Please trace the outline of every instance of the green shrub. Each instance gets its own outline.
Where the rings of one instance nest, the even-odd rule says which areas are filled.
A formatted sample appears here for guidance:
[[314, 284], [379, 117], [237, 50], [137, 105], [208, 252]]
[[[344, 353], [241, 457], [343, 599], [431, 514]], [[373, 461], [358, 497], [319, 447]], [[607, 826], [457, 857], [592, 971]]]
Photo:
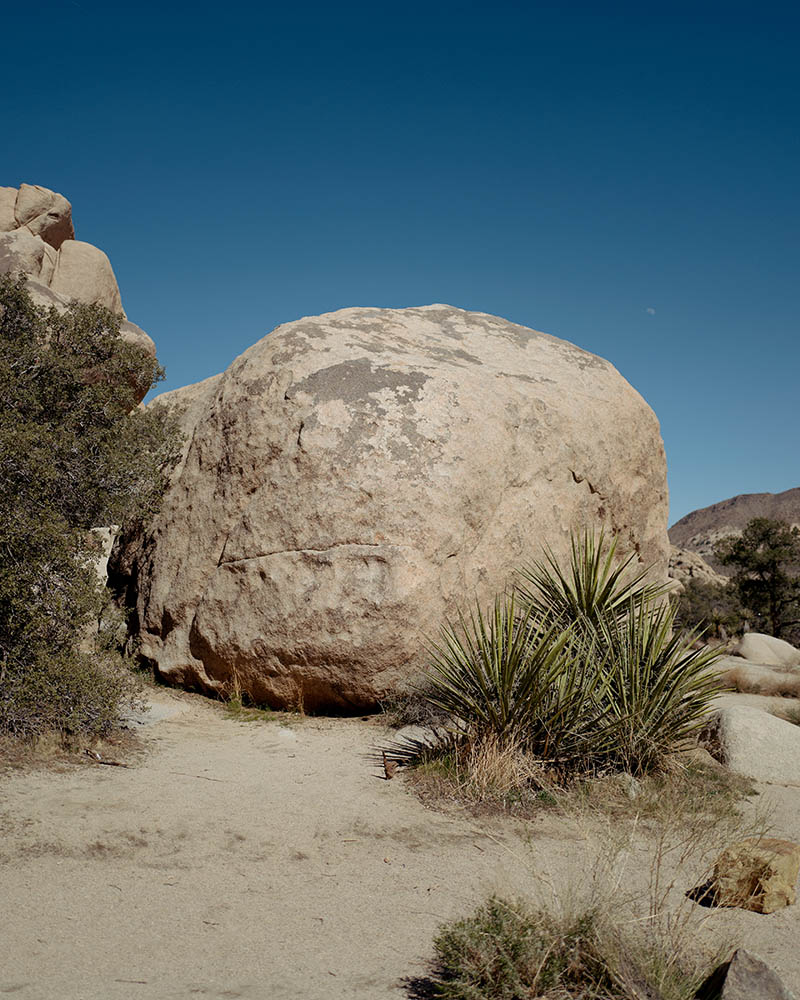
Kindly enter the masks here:
[[22, 278], [0, 277], [0, 482], [0, 732], [29, 737], [51, 728], [67, 733], [106, 731], [132, 689], [111, 648], [117, 626], [104, 608], [104, 598], [94, 565], [98, 544], [92, 528], [143, 518], [155, 509], [166, 486], [170, 466], [177, 456], [179, 440], [175, 421], [158, 408], [137, 409], [137, 401], [163, 374], [154, 358], [120, 338], [120, 318], [100, 307], [74, 303], [63, 314], [34, 307]]

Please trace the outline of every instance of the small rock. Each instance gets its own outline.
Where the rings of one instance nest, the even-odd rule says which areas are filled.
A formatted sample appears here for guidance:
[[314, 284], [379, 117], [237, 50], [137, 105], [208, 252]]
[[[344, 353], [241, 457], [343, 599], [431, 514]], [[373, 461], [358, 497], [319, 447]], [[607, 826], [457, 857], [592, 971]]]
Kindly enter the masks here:
[[697, 1000], [795, 1000], [794, 996], [783, 984], [776, 973], [757, 956], [742, 949], [737, 949], [729, 961], [720, 966], [701, 987], [696, 994]]
[[800, 845], [789, 841], [772, 838], [750, 838], [725, 848], [714, 865], [713, 886], [715, 905], [737, 907], [766, 914], [796, 903], [796, 884], [800, 868]]

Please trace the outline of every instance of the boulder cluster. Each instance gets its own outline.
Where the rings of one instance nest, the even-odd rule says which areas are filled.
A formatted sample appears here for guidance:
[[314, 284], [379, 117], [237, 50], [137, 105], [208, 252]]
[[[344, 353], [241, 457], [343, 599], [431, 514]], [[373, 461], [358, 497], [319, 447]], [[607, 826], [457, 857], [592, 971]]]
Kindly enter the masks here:
[[61, 195], [38, 185], [23, 184], [18, 188], [0, 186], [0, 273], [22, 273], [28, 276], [28, 290], [36, 304], [64, 309], [71, 300], [102, 305], [122, 318], [121, 331], [123, 337], [155, 356], [155, 347], [151, 338], [142, 330], [128, 320], [123, 308], [119, 289], [110, 261], [104, 252], [90, 244], [75, 239], [71, 203]]

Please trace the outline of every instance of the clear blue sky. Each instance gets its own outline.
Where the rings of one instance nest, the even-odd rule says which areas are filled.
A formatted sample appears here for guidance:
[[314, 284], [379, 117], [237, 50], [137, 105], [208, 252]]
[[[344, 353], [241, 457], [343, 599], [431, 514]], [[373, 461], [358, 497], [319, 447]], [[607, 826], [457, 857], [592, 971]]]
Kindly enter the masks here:
[[800, 485], [800, 341], [797, 317], [800, 151], [800, 16], [796, 3], [624, 3], [452, 2], [251, 4], [47, 0], [2, 6], [0, 184], [40, 183], [72, 200], [78, 238], [100, 245], [111, 256], [129, 316], [155, 338], [170, 388], [212, 375], [281, 321], [352, 305], [404, 306], [438, 302], [494, 313], [562, 337], [611, 360], [651, 404], [660, 419], [669, 463], [672, 518], [739, 492], [778, 491]]

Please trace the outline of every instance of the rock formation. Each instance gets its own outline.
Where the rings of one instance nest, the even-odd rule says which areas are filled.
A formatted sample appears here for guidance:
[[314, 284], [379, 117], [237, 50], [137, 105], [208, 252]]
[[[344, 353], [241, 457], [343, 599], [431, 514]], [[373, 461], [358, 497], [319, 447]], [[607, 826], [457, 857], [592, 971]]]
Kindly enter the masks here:
[[408, 309], [347, 309], [282, 325], [235, 360], [222, 376], [166, 396], [167, 404], [189, 403], [183, 418], [191, 437], [160, 514], [144, 536], [117, 547], [113, 572], [135, 606], [141, 650], [162, 678], [207, 692], [238, 688], [260, 702], [318, 710], [368, 710], [426, 664], [425, 643], [458, 608], [485, 601], [506, 586], [515, 567], [541, 555], [543, 544], [565, 556], [570, 530], [595, 525], [619, 533], [622, 554], [633, 552], [663, 580], [668, 562], [666, 468], [658, 423], [651, 409], [610, 364], [566, 342], [495, 317], [440, 305]]
[[155, 347], [151, 338], [136, 325], [128, 321], [122, 306], [118, 285], [109, 260], [105, 253], [90, 244], [75, 240], [70, 203], [61, 195], [42, 187], [23, 184], [18, 188], [0, 187], [0, 273], [21, 272], [28, 276], [28, 289], [34, 301], [41, 305], [64, 309], [71, 299], [91, 304], [100, 304], [122, 317], [121, 332], [124, 338], [155, 356]]
[[690, 580], [697, 580], [702, 583], [728, 584], [728, 577], [718, 573], [697, 553], [671, 545], [670, 550], [668, 576], [677, 583], [676, 592], [681, 592]]
[[717, 572], [728, 575], [732, 572], [732, 568], [722, 566], [714, 556], [714, 546], [724, 537], [740, 534], [749, 521], [756, 517], [764, 517], [789, 523], [800, 527], [800, 486], [778, 494], [766, 493], [740, 495], [692, 512], [679, 520], [669, 530], [670, 542], [679, 548], [697, 553]]

